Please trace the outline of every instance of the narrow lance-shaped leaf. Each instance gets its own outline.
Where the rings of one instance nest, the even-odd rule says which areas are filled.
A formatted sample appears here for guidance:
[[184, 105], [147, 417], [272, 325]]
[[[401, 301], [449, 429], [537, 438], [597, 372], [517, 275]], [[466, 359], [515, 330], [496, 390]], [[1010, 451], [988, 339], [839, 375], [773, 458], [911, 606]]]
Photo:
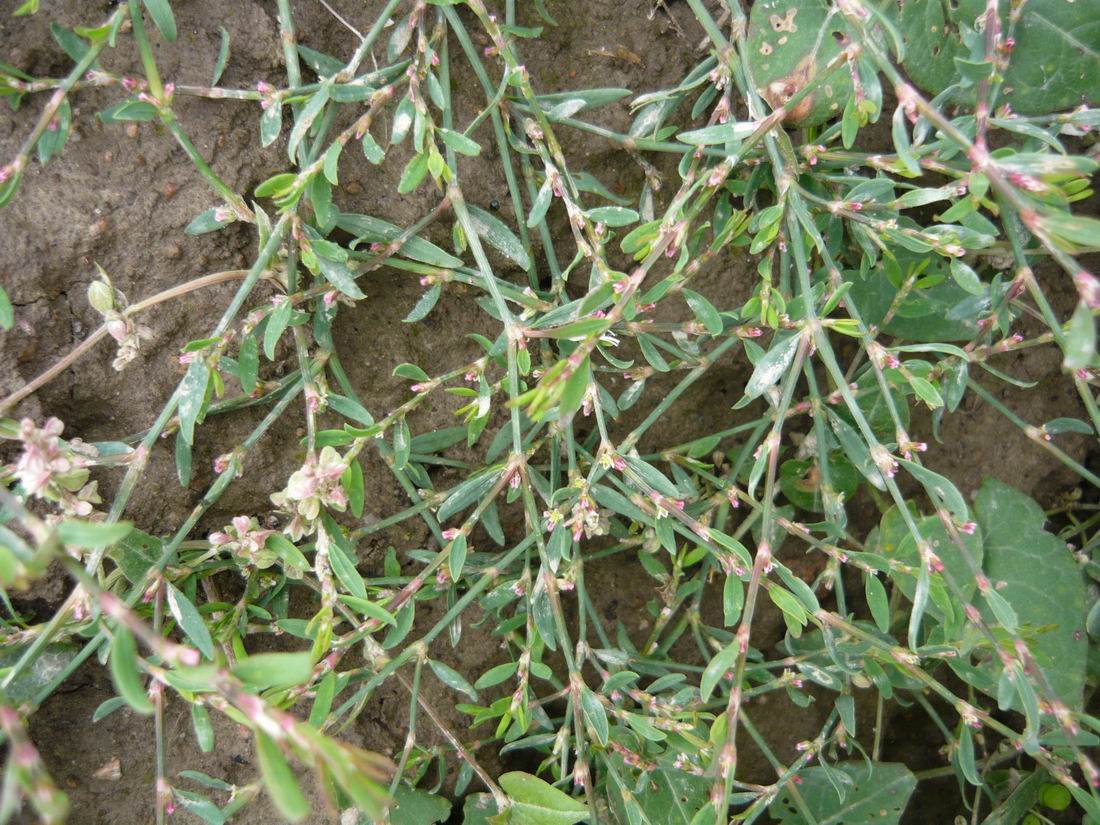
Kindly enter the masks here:
[[479, 236], [516, 264], [522, 269], [527, 270], [530, 266], [530, 259], [521, 242], [512, 230], [500, 219], [482, 209], [471, 205], [468, 209], [471, 221]]
[[306, 818], [310, 811], [309, 805], [300, 789], [288, 762], [276, 743], [264, 733], [256, 731], [256, 749], [266, 790], [281, 814], [290, 822], [299, 822]]
[[205, 402], [207, 387], [210, 377], [210, 371], [204, 359], [200, 353], [190, 364], [179, 389], [179, 408], [180, 427], [184, 438], [188, 444], [194, 444], [194, 429]]
[[1096, 328], [1093, 313], [1085, 302], [1080, 301], [1069, 322], [1065, 337], [1063, 366], [1068, 370], [1079, 370], [1087, 366], [1094, 357], [1096, 349]]
[[136, 643], [130, 631], [121, 626], [116, 628], [110, 651], [110, 671], [113, 683], [118, 693], [134, 711], [144, 715], [152, 714], [154, 708], [142, 683], [138, 667]]
[[199, 612], [193, 603], [180, 590], [170, 583], [167, 583], [166, 597], [170, 611], [184, 632], [207, 659], [214, 659], [214, 650], [212, 638]]
[[791, 334], [783, 337], [778, 336], [771, 348], [756, 364], [753, 372], [745, 388], [745, 397], [751, 399], [758, 397], [781, 379], [793, 360], [801, 339], [799, 334]]
[[539, 778], [522, 772], [509, 772], [500, 776], [499, 783], [512, 802], [512, 822], [516, 825], [573, 825], [589, 817], [589, 810], [584, 803], [571, 797]]
[[145, 6], [161, 34], [168, 42], [174, 42], [177, 37], [176, 23], [168, 0], [143, 0]]

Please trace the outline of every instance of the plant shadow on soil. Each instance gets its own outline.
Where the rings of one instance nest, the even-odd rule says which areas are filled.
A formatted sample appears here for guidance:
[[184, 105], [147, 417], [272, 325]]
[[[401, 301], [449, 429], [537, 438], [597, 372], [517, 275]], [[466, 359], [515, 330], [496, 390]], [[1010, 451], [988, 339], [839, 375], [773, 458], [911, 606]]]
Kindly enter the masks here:
[[[16, 329], [0, 336], [0, 393], [13, 391], [51, 365], [99, 324], [84, 295], [98, 262], [132, 301], [206, 273], [248, 267], [256, 250], [251, 227], [235, 224], [209, 236], [185, 237], [182, 228], [216, 201], [170, 136], [152, 124], [104, 125], [93, 115], [121, 98], [117, 90], [81, 91], [74, 100], [75, 132], [63, 154], [44, 169], [34, 164], [14, 201], [0, 215], [0, 272], [16, 306]], [[539, 92], [618, 85], [639, 93], [676, 84], [700, 57], [701, 32], [682, 1], [650, 15], [652, 0], [548, 2], [561, 25], [522, 47]], [[50, 771], [73, 802], [72, 823], [151, 822], [154, 778], [152, 722], [122, 709], [93, 726], [93, 710], [114, 693], [104, 668], [89, 662], [31, 718], [31, 733]], [[236, 288], [227, 284], [155, 308], [141, 318], [155, 333], [126, 371], [114, 373], [106, 343], [18, 407], [18, 417], [61, 417], [71, 437], [117, 439], [148, 427], [182, 375], [176, 357], [185, 341], [203, 335]], [[435, 374], [478, 357], [476, 343], [454, 337], [454, 331], [493, 333], [493, 322], [474, 304], [475, 292], [449, 286], [431, 316], [416, 325], [401, 322], [423, 291], [414, 276], [384, 267], [363, 280], [368, 299], [340, 313], [335, 342], [351, 381], [374, 413], [390, 411], [406, 398], [406, 385], [390, 373], [399, 362], [416, 362]], [[209, 83], [223, 25], [231, 37], [231, 57], [221, 85], [248, 88], [260, 80], [281, 84], [283, 72], [274, 2], [181, 0], [173, 3], [181, 36], [176, 44], [155, 43], [158, 62], [166, 81]], [[1071, 476], [983, 405], [946, 419], [942, 444], [932, 446], [927, 462], [971, 494], [985, 475], [998, 476], [1047, 504], [1074, 483]], [[259, 148], [256, 105], [177, 97], [179, 119], [202, 154], [235, 191], [246, 192], [285, 165], [285, 137], [266, 150]], [[248, 411], [211, 419], [199, 432], [191, 486], [179, 487], [169, 445], [159, 445], [127, 513], [142, 530], [164, 534], [179, 525], [213, 477], [212, 459], [246, 437], [260, 414]], [[268, 496], [303, 460], [301, 411], [291, 408], [247, 459], [243, 475], [205, 519], [196, 534], [219, 528], [235, 514], [269, 512]], [[104, 1], [51, 3], [33, 18], [12, 18], [18, 0], [0, 0], [0, 56], [36, 76], [60, 76], [69, 65], [47, 29], [50, 18], [69, 28], [97, 21], [113, 5]], [[733, 357], [709, 371], [644, 438], [643, 450], [684, 442], [740, 420], [731, 410], [750, 371], [742, 358]], [[345, 211], [370, 213], [405, 227], [429, 211], [440, 195], [427, 185], [408, 197], [395, 194], [402, 156], [377, 169], [350, 150], [343, 154], [336, 200]], [[216, 749], [209, 755], [197, 750], [185, 705], [170, 701], [166, 715], [170, 770], [195, 769], [236, 784], [254, 781], [258, 772], [248, 735], [228, 720], [216, 720]], [[636, 642], [643, 641], [653, 621], [647, 606], [659, 587], [639, 566], [613, 558], [586, 566], [587, 580], [607, 627], [621, 620]], [[1080, 414], [1076, 398], [1058, 375], [1056, 352], [1024, 350], [998, 365], [1017, 376], [1041, 381], [1039, 391], [1024, 393], [1002, 384], [997, 395], [1030, 422]], [[748, 702], [747, 711], [780, 759], [791, 759], [797, 742], [815, 736], [832, 703], [823, 692], [809, 710], [796, 712], [778, 693]], [[619, 194], [637, 193], [643, 173], [629, 155], [590, 135], [562, 130], [566, 157]], [[400, 687], [387, 683], [344, 737], [358, 745], [392, 755], [405, 740], [409, 700]], [[462, 159], [460, 174], [468, 201], [484, 207], [497, 200], [503, 219], [515, 222], [495, 150], [487, 139], [482, 157]], [[699, 277], [697, 288], [721, 308], [741, 305], [756, 281], [753, 261], [727, 253]], [[474, 676], [504, 658], [498, 639], [477, 626], [477, 612], [468, 617], [459, 648], [438, 641], [431, 654]], [[348, 55], [358, 42], [320, 3], [294, 3], [300, 42], [333, 55]], [[380, 457], [364, 452], [368, 524], [408, 505]], [[360, 546], [361, 570], [379, 574], [385, 547], [432, 547], [425, 525], [413, 520], [372, 536]], [[919, 768], [944, 764], [938, 755], [912, 743], [926, 741], [926, 721], [900, 716], [890, 732], [887, 754]], [[44, 102], [41, 96], [0, 117], [0, 159], [13, 156]], [[14, 599], [25, 614], [41, 621], [59, 604], [69, 586], [56, 576]], [[466, 741], [485, 734], [454, 709], [455, 696], [430, 678], [424, 692], [445, 722]], [[459, 119], [472, 117], [483, 100], [469, 71], [459, 67], [454, 78]], [[781, 641], [783, 622], [769, 602], [753, 629], [753, 644], [768, 651]], [[438, 400], [423, 407], [412, 422], [414, 433], [453, 425], [453, 404]], [[643, 401], [616, 426], [624, 434], [674, 385], [671, 377], [656, 378]], [[745, 741], [740, 779], [770, 783], [775, 775], [751, 742]], [[945, 821], [959, 810], [938, 810], [936, 794], [924, 794], [911, 803], [910, 822]], [[341, 0], [332, 6], [360, 29], [371, 22], [382, 3]], [[102, 60], [109, 68], [137, 76], [140, 67], [128, 37]], [[625, 101], [594, 113], [596, 122], [625, 132], [631, 118]], [[1046, 273], [1056, 310], [1065, 317], [1074, 299], [1057, 272]], [[259, 823], [279, 820], [263, 797], [233, 821]], [[285, 344], [265, 370], [269, 380], [293, 368], [293, 352]], [[487, 747], [477, 754], [490, 773], [533, 764], [497, 758]], [[807, 578], [818, 572], [817, 559], [787, 550], [786, 562]], [[434, 602], [419, 609], [417, 629], [429, 627], [442, 611]], [[675, 187], [675, 166], [658, 158], [665, 196]], [[860, 732], [867, 738], [874, 719], [873, 700], [861, 703]], [[851, 520], [865, 533], [877, 516], [853, 506]], [[120, 476], [103, 473], [99, 484], [108, 500]], [[432, 746], [443, 739], [423, 722], [419, 741]], [[96, 772], [118, 759], [119, 779], [96, 778]], [[497, 271], [518, 282], [524, 276], [496, 257]], [[449, 225], [428, 231], [440, 245], [449, 246]], [[510, 535], [523, 532], [518, 513], [505, 514]], [[1085, 442], [1068, 440], [1064, 449], [1083, 459]], [[451, 486], [457, 475], [432, 474], [437, 488]], [[273, 294], [262, 284], [249, 303], [256, 306]], [[557, 238], [568, 235], [562, 214], [554, 217]], [[927, 419], [913, 433], [933, 442]], [[318, 803], [310, 822], [330, 821]]]

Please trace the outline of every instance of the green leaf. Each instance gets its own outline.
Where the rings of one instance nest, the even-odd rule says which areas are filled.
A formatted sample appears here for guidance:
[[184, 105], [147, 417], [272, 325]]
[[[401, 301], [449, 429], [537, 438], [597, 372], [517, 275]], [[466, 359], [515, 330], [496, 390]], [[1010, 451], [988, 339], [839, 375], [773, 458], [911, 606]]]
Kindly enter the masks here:
[[729, 536], [716, 528], [708, 528], [708, 534], [713, 541], [736, 556], [743, 567], [746, 569], [753, 567], [753, 560], [747, 548], [739, 541]]
[[475, 206], [470, 205], [468, 209], [470, 220], [479, 237], [515, 263], [524, 271], [530, 268], [530, 260], [520, 240], [510, 228], [500, 219], [488, 212]]
[[266, 689], [272, 687], [286, 688], [301, 684], [311, 677], [312, 661], [308, 651], [292, 653], [262, 653], [241, 658], [233, 669], [233, 675], [250, 687], [257, 689]]
[[214, 648], [211, 636], [199, 612], [193, 603], [175, 586], [167, 582], [166, 599], [171, 613], [183, 631], [205, 657], [212, 660], [214, 656]]
[[915, 375], [909, 375], [907, 378], [916, 395], [931, 409], [942, 407], [944, 403], [941, 395], [932, 383], [925, 379]]
[[389, 810], [386, 821], [392, 825], [428, 825], [445, 820], [450, 815], [451, 803], [442, 797], [410, 788], [400, 783], [393, 794], [393, 803]]
[[518, 669], [518, 663], [514, 662], [509, 662], [494, 667], [485, 672], [475, 683], [474, 687], [479, 690], [482, 690], [499, 684], [510, 678]]
[[515, 825], [574, 825], [589, 817], [589, 810], [585, 804], [571, 797], [535, 776], [521, 772], [509, 772], [499, 776], [499, 783], [512, 802], [511, 822]]
[[459, 533], [452, 542], [451, 549], [448, 558], [448, 565], [452, 581], [457, 582], [460, 580], [467, 554], [467, 541], [464, 533]]
[[219, 31], [221, 37], [219, 51], [215, 64], [211, 86], [217, 86], [223, 74], [229, 58], [230, 50], [230, 36], [227, 30], [222, 26]]
[[[18, 676], [3, 688], [3, 698], [6, 703], [15, 706], [25, 704], [32, 705], [45, 687], [51, 683], [57, 674], [65, 669], [73, 660], [80, 650], [74, 645], [66, 643], [55, 643], [47, 646], [26, 666]], [[9, 643], [0, 647], [0, 681], [7, 678], [10, 669], [20, 659], [27, 649], [27, 645]], [[96, 711], [98, 718], [102, 718], [118, 706], [105, 710], [106, 701]], [[121, 697], [116, 697], [118, 703], [125, 704], [126, 700]]]
[[637, 222], [640, 216], [635, 210], [617, 206], [607, 206], [590, 209], [585, 215], [594, 223], [600, 223], [612, 228], [626, 226]]
[[964, 498], [955, 485], [947, 478], [927, 468], [908, 460], [902, 459], [897, 459], [898, 463], [920, 482], [931, 499], [939, 506], [945, 508], [961, 522], [969, 521], [969, 511]]
[[235, 219], [231, 216], [219, 220], [217, 208], [211, 208], [197, 215], [187, 226], [184, 231], [186, 235], [195, 236], [215, 231], [228, 225]]
[[581, 692], [580, 700], [584, 718], [589, 728], [593, 731], [600, 744], [606, 746], [608, 741], [609, 731], [609, 725], [605, 709], [597, 696], [585, 686]]
[[93, 549], [111, 546], [126, 538], [134, 529], [131, 522], [87, 522], [76, 520], [67, 520], [58, 524], [57, 528], [59, 540], [64, 544], [82, 548]]
[[339, 160], [344, 144], [339, 141], [334, 141], [324, 155], [323, 166], [323, 173], [325, 178], [334, 186], [338, 184], [338, 168]]
[[199, 748], [204, 753], [209, 753], [213, 751], [215, 740], [214, 730], [208, 712], [204, 706], [192, 703], [191, 708], [192, 725]]
[[745, 396], [750, 399], [757, 398], [781, 379], [793, 360], [801, 339], [800, 334], [782, 334], [777, 336], [771, 348], [756, 364], [753, 372], [745, 388]]
[[973, 295], [982, 295], [984, 291], [984, 287], [976, 272], [968, 265], [960, 259], [956, 258], [952, 258], [950, 262], [950, 271], [953, 278], [958, 285], [967, 292]]
[[[1079, 3], [1067, 3], [1060, 0], [1030, 0], [1022, 9], [1012, 35], [1015, 42], [1000, 88], [999, 99], [1009, 104], [1016, 113], [1034, 115], [1070, 109], [1081, 104], [1100, 102], [1100, 31], [1095, 24], [1095, 10]], [[920, 87], [935, 95], [956, 82], [961, 63], [971, 59], [970, 47], [962, 38], [972, 36], [975, 22], [986, 10], [985, 0], [960, 0], [955, 3], [902, 3], [896, 22], [905, 44], [904, 67], [910, 78]], [[957, 95], [961, 102], [974, 99], [972, 86], [968, 93]], [[1002, 26], [1008, 12], [1002, 10]]]
[[719, 682], [733, 666], [738, 654], [738, 645], [736, 640], [724, 648], [712, 658], [705, 668], [700, 681], [700, 694], [703, 702], [707, 702]]
[[996, 620], [1002, 627], [1010, 633], [1014, 633], [1018, 631], [1019, 622], [1015, 612], [1011, 605], [1001, 594], [993, 589], [983, 592], [983, 599]]
[[768, 588], [769, 596], [773, 602], [785, 615], [790, 621], [803, 628], [807, 623], [808, 617], [805, 608], [799, 600], [788, 591], [778, 586], [772, 586]]
[[407, 316], [403, 319], [404, 323], [414, 323], [419, 321], [426, 317], [436, 305], [441, 294], [442, 288], [442, 284], [436, 283], [422, 295]]
[[533, 228], [539, 225], [543, 220], [553, 199], [553, 189], [548, 179], [540, 188], [532, 205], [526, 224], [528, 228]]
[[293, 303], [283, 295], [279, 302], [268, 318], [264, 331], [263, 347], [265, 355], [269, 361], [274, 360], [276, 348], [279, 340], [283, 335], [289, 324], [293, 310]]
[[201, 354], [191, 362], [179, 388], [178, 412], [180, 421], [180, 431], [188, 444], [194, 445], [194, 428], [205, 403], [207, 387], [210, 379], [210, 370]]
[[[837, 36], [848, 37], [842, 18], [825, 0], [765, 0], [753, 4], [750, 12], [746, 56], [753, 73], [756, 86], [774, 110], [785, 103], [793, 93], [807, 85], [841, 50]], [[787, 121], [803, 126], [815, 125], [839, 116], [852, 91], [850, 72], [842, 70], [821, 84], [788, 115]]]
[[406, 362], [398, 365], [393, 371], [393, 376], [407, 379], [412, 381], [419, 382], [428, 381], [430, 377], [423, 369], [414, 364]]
[[0, 329], [7, 331], [13, 327], [14, 321], [14, 309], [6, 290], [0, 285]]
[[349, 508], [354, 516], [361, 519], [365, 503], [365, 487], [363, 471], [360, 461], [356, 458], [351, 460], [341, 479], [342, 486], [347, 496]]
[[445, 684], [455, 690], [466, 695], [473, 701], [477, 701], [478, 695], [474, 687], [458, 672], [444, 663], [436, 660], [427, 659], [429, 666], [438, 678]]
[[331, 83], [323, 82], [299, 113], [294, 126], [291, 131], [288, 143], [288, 155], [291, 162], [295, 162], [298, 148], [302, 141], [307, 135], [315, 120], [320, 116], [328, 102], [331, 89]]
[[[803, 816], [795, 797], [785, 786], [768, 810], [785, 825], [807, 825], [811, 822], [821, 825], [898, 825], [917, 783], [916, 778], [905, 765], [892, 763], [868, 763], [859, 761], [835, 764], [828, 768], [813, 766], [800, 771], [799, 797], [814, 819], [810, 820]], [[839, 795], [837, 781], [828, 774], [841, 773], [846, 794]]]
[[969, 726], [964, 723], [960, 726], [960, 733], [958, 739], [959, 746], [955, 755], [958, 765], [967, 781], [972, 785], [980, 787], [983, 783], [976, 765], [975, 751], [973, 739]]
[[420, 434], [413, 437], [411, 443], [412, 452], [428, 454], [438, 453], [464, 440], [466, 436], [466, 428], [457, 426]]
[[174, 17], [168, 0], [143, 0], [145, 6], [161, 34], [169, 42], [174, 42], [177, 37], [177, 32]]
[[403, 172], [398, 185], [398, 193], [403, 194], [409, 194], [419, 186], [428, 172], [428, 153], [420, 153], [411, 158]]
[[68, 140], [71, 130], [71, 106], [67, 98], [61, 104], [57, 114], [47, 130], [40, 136], [37, 145], [39, 160], [44, 166], [53, 157], [61, 152]]
[[[122, 707], [126, 706], [125, 700], [121, 697], [113, 697], [106, 700], [99, 705], [94, 712], [92, 718], [92, 722], [95, 723], [102, 720]], [[9, 689], [4, 692], [8, 698], [12, 698]], [[196, 705], [192, 707], [200, 707]]]
[[476, 156], [480, 154], [481, 150], [481, 146], [476, 142], [461, 133], [443, 128], [437, 128], [436, 132], [441, 138], [446, 145], [458, 153], [469, 156]]
[[259, 759], [261, 772], [267, 792], [283, 817], [292, 822], [300, 822], [310, 814], [309, 804], [300, 790], [297, 780], [290, 766], [278, 745], [264, 733], [259, 730], [255, 731], [257, 755]]
[[[986, 479], [977, 496], [975, 509], [985, 546], [984, 570], [1000, 596], [1011, 608], [1032, 653], [1058, 697], [1072, 710], [1080, 709], [1086, 676], [1087, 644], [1085, 629], [1086, 608], [1084, 582], [1073, 555], [1062, 540], [1043, 529], [1045, 514], [1032, 499], [1000, 481]], [[988, 665], [996, 672], [1000, 672], [1000, 662], [994, 656]], [[997, 619], [991, 607], [984, 612], [988, 619]], [[1013, 708], [1019, 710], [1019, 701], [1014, 701]]]
[[120, 626], [115, 628], [110, 651], [110, 670], [112, 681], [118, 693], [135, 712], [144, 715], [153, 714], [154, 707], [142, 683], [138, 667], [136, 643], [130, 631]]
[[[474, 793], [466, 796], [463, 808], [463, 825], [496, 825], [496, 819], [498, 810], [493, 795], [489, 793]], [[429, 0], [430, 4], [443, 5], [450, 4], [452, 0]], [[459, 3], [465, 0], [458, 0]]]
[[238, 377], [242, 390], [247, 394], [251, 394], [257, 387], [259, 361], [258, 352], [258, 344], [255, 335], [250, 333], [242, 339], [238, 354]]
[[411, 433], [407, 422], [405, 418], [401, 418], [393, 428], [393, 447], [394, 459], [393, 466], [395, 470], [402, 470], [407, 466], [411, 450]]
[[1063, 347], [1065, 355], [1063, 363], [1064, 368], [1068, 370], [1077, 370], [1086, 367], [1093, 359], [1096, 349], [1096, 328], [1093, 313], [1085, 302], [1081, 301], [1077, 306], [1069, 322]]
[[163, 554], [163, 540], [138, 530], [133, 531], [107, 553], [131, 583], [139, 583]]
[[[691, 825], [697, 814], [707, 803], [712, 782], [703, 776], [697, 776], [685, 771], [659, 767], [648, 775], [648, 780], [641, 789], [635, 789], [635, 799], [651, 825]], [[611, 793], [608, 800], [618, 816], [618, 821], [625, 823], [627, 814], [622, 805], [622, 796], [618, 793]], [[621, 771], [621, 760], [616, 756], [616, 768]]]
[[453, 488], [437, 513], [438, 520], [444, 522], [486, 494], [499, 478], [502, 471], [497, 469], [470, 478]]
[[366, 599], [342, 594], [337, 597], [354, 610], [368, 617], [380, 621], [385, 624], [392, 626], [397, 626], [397, 619], [389, 611], [377, 604]]
[[[360, 240], [372, 243], [392, 241], [403, 235], [405, 230], [389, 222], [363, 214], [343, 213], [337, 218], [337, 226], [355, 236]], [[439, 247], [417, 236], [413, 236], [405, 240], [400, 252], [402, 256], [434, 266], [453, 268], [462, 266], [462, 261]]]
[[337, 675], [335, 670], [330, 670], [321, 681], [316, 691], [309, 718], [309, 724], [315, 728], [320, 729], [329, 715], [336, 692]]
[[703, 324], [709, 334], [714, 335], [720, 335], [724, 328], [724, 324], [717, 310], [703, 295], [684, 288], [683, 293], [689, 307], [699, 322]]
[[691, 145], [701, 146], [723, 144], [733, 141], [739, 142], [752, 134], [757, 125], [750, 122], [741, 122], [729, 121], [722, 124], [718, 124], [677, 134], [676, 138], [681, 142]]
[[338, 289], [342, 293], [353, 299], [359, 300], [366, 297], [357, 284], [354, 276], [344, 263], [317, 256], [318, 267], [325, 279]]
[[[356, 567], [355, 559], [345, 549], [342, 536], [338, 533], [339, 527], [333, 522], [329, 525], [329, 520], [326, 516], [326, 527], [332, 539], [329, 545], [330, 563], [339, 582], [349, 593], [361, 599], [367, 600], [367, 592], [363, 580]], [[348, 546], [347, 550], [355, 550]]]
[[379, 145], [369, 131], [363, 134], [362, 143], [363, 154], [372, 165], [378, 165], [385, 159], [385, 150]]
[[[960, 533], [959, 536], [966, 555], [951, 538], [938, 517], [930, 516], [917, 521], [917, 526], [922, 537], [942, 562], [946, 573], [951, 576], [967, 599], [973, 597], [976, 587], [974, 576], [966, 559], [967, 554], [980, 566], [984, 557], [984, 545], [981, 535]], [[884, 555], [915, 568], [922, 567], [915, 539], [906, 530], [893, 552], [885, 547], [880, 548]], [[900, 573], [894, 573], [893, 578], [906, 596], [914, 598], [914, 577]]]
[[723, 587], [723, 622], [726, 627], [734, 626], [740, 617], [744, 603], [744, 587], [741, 580], [731, 573], [726, 575]]
[[172, 788], [172, 793], [183, 809], [209, 825], [225, 825], [225, 816], [219, 808], [213, 802], [202, 795], [177, 788]]
[[884, 633], [888, 633], [890, 625], [890, 615], [889, 602], [885, 587], [877, 577], [871, 573], [864, 573], [865, 593], [869, 608], [877, 627]]
[[305, 571], [310, 569], [309, 562], [299, 549], [281, 533], [276, 532], [269, 535], [265, 542], [265, 548], [275, 553], [285, 565], [299, 571]]
[[273, 196], [278, 197], [286, 194], [297, 181], [297, 175], [293, 173], [280, 173], [270, 177], [257, 186], [254, 191], [255, 197], [262, 197]]
[[272, 100], [262, 114], [260, 120], [260, 128], [261, 146], [267, 148], [280, 136], [282, 125], [282, 107], [280, 101]]

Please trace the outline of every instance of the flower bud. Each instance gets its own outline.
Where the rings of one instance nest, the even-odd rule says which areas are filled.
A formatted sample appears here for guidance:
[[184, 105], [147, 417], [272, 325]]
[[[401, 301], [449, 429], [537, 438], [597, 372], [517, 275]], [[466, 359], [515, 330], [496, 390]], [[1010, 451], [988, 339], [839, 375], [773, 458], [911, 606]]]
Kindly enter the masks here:
[[114, 291], [110, 284], [103, 280], [96, 280], [89, 285], [87, 295], [89, 303], [95, 310], [101, 314], [106, 314], [114, 310]]

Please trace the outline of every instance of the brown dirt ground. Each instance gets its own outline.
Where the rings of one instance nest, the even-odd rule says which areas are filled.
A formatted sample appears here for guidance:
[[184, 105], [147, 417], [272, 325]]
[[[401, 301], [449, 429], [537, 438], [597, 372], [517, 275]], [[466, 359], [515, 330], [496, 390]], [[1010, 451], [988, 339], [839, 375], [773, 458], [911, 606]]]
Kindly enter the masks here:
[[[182, 235], [190, 219], [217, 202], [172, 139], [153, 124], [103, 126], [93, 115], [120, 98], [117, 90], [81, 92], [74, 100], [75, 132], [62, 156], [43, 169], [33, 164], [15, 201], [0, 213], [0, 272], [17, 308], [17, 329], [0, 336], [0, 394], [15, 390], [58, 359], [99, 323], [83, 296], [99, 262], [132, 301], [209, 272], [248, 267], [256, 248], [251, 228], [240, 225], [197, 238]], [[73, 800], [73, 824], [151, 822], [153, 771], [151, 723], [124, 710], [93, 727], [91, 713], [113, 693], [104, 669], [89, 663], [32, 717], [31, 731], [51, 771]], [[660, 9], [650, 20], [650, 0], [550, 1], [561, 25], [523, 51], [540, 91], [620, 85], [639, 93], [675, 84], [697, 60], [701, 34], [682, 1], [667, 4], [688, 37], [681, 36]], [[182, 374], [175, 357], [182, 345], [210, 327], [233, 291], [226, 285], [157, 307], [142, 317], [155, 333], [126, 373], [114, 373], [107, 344], [19, 406], [18, 416], [63, 418], [70, 434], [92, 440], [115, 438], [147, 428]], [[410, 326], [401, 322], [423, 290], [410, 274], [383, 268], [363, 285], [370, 299], [341, 314], [335, 340], [352, 383], [377, 414], [404, 401], [405, 384], [389, 375], [394, 365], [409, 360], [437, 372], [477, 357], [476, 344], [447, 333], [492, 329], [468, 292], [450, 287], [426, 322]], [[208, 83], [223, 25], [231, 36], [231, 57], [221, 85], [250, 87], [260, 80], [281, 83], [283, 75], [274, 0], [176, 0], [179, 42], [156, 45], [162, 75], [175, 83]], [[1048, 454], [1035, 449], [986, 406], [976, 404], [949, 419], [927, 462], [971, 493], [985, 475], [995, 475], [1048, 503], [1074, 481]], [[285, 165], [285, 143], [259, 149], [257, 106], [178, 97], [177, 111], [182, 126], [219, 175], [236, 191], [245, 192]], [[181, 522], [212, 478], [211, 459], [242, 439], [258, 421], [255, 411], [215, 418], [202, 428], [191, 487], [179, 488], [168, 444], [158, 448], [127, 514], [143, 529], [162, 534]], [[48, 33], [49, 18], [70, 27], [100, 20], [112, 4], [99, 0], [52, 2], [36, 17], [13, 19], [18, 0], [0, 0], [0, 58], [37, 76], [60, 76], [70, 65]], [[248, 458], [243, 481], [233, 486], [200, 527], [212, 530], [239, 512], [265, 512], [272, 479], [283, 479], [300, 464], [302, 418], [293, 407]], [[712, 369], [648, 435], [642, 448], [702, 436], [735, 419], [730, 411], [750, 370], [733, 359]], [[350, 150], [342, 157], [337, 202], [347, 211], [362, 211], [405, 226], [429, 211], [436, 197], [427, 186], [409, 197], [395, 194], [400, 157], [377, 169]], [[231, 723], [218, 722], [216, 753], [203, 756], [195, 745], [185, 707], [172, 702], [167, 717], [170, 765], [245, 783], [257, 776], [249, 738]], [[1080, 412], [1073, 391], [1057, 379], [1057, 354], [1045, 350], [1001, 359], [1000, 368], [1041, 381], [1042, 391], [998, 390], [1007, 404], [1033, 423]], [[586, 576], [607, 621], [621, 620], [640, 636], [650, 621], [644, 604], [655, 596], [655, 583], [636, 566], [614, 560], [589, 566]], [[782, 759], [790, 758], [795, 743], [815, 734], [830, 704], [825, 696], [808, 712], [794, 713], [775, 697], [748, 704], [754, 721]], [[347, 736], [351, 742], [392, 754], [404, 741], [408, 699], [396, 686], [382, 690]], [[636, 192], [643, 174], [628, 155], [584, 134], [565, 132], [565, 151], [576, 166], [596, 173], [615, 192]], [[316, 1], [294, 3], [301, 43], [337, 55], [349, 54], [357, 41]], [[461, 163], [466, 199], [484, 207], [499, 199], [504, 219], [513, 217], [493, 147]], [[736, 306], [747, 296], [754, 279], [751, 261], [730, 255], [701, 275], [697, 288], [721, 306]], [[495, 639], [468, 624], [458, 651], [441, 641], [433, 654], [468, 672], [480, 672], [502, 655]], [[368, 519], [383, 518], [407, 505], [377, 454], [365, 457]], [[385, 546], [426, 547], [428, 531], [412, 521], [365, 541], [359, 558], [365, 573], [379, 569]], [[0, 158], [12, 157], [44, 102], [40, 98], [0, 115]], [[64, 584], [57, 579], [16, 600], [23, 610], [42, 619], [64, 594]], [[382, 3], [339, 0], [331, 4], [352, 23], [365, 28]], [[452, 709], [453, 697], [429, 679], [427, 694], [449, 725], [462, 732], [465, 718]], [[418, 413], [413, 430], [451, 425], [453, 407], [439, 401]], [[457, 71], [457, 107], [470, 114], [482, 100], [468, 72]], [[782, 637], [779, 616], [765, 610], [753, 642], [768, 649]], [[103, 63], [135, 75], [140, 69], [128, 37]], [[624, 131], [630, 120], [625, 103], [599, 111], [596, 121]], [[263, 799], [236, 821], [261, 823], [279, 819]], [[770, 782], [770, 769], [750, 747], [746, 778]], [[1074, 299], [1051, 271], [1052, 300], [1063, 316]], [[120, 761], [120, 780], [94, 779], [92, 773], [116, 756]], [[268, 368], [275, 377], [292, 364], [288, 349]], [[641, 405], [625, 417], [623, 433], [649, 409]], [[598, 54], [620, 47], [641, 62]], [[436, 226], [429, 233], [446, 246], [449, 226]], [[1066, 437], [1064, 448], [1081, 457], [1085, 445]], [[100, 482], [107, 498], [119, 477], [107, 475]], [[650, 400], [673, 385], [654, 380]], [[927, 422], [912, 434], [933, 442]], [[676, 173], [667, 161], [659, 167], [668, 180]], [[455, 479], [440, 473], [435, 482], [445, 488]], [[870, 526], [874, 513], [852, 513]], [[430, 610], [422, 610], [417, 625], [431, 621]], [[490, 771], [503, 767], [483, 752]], [[252, 304], [267, 297], [261, 285]], [[505, 261], [493, 261], [511, 278]]]

